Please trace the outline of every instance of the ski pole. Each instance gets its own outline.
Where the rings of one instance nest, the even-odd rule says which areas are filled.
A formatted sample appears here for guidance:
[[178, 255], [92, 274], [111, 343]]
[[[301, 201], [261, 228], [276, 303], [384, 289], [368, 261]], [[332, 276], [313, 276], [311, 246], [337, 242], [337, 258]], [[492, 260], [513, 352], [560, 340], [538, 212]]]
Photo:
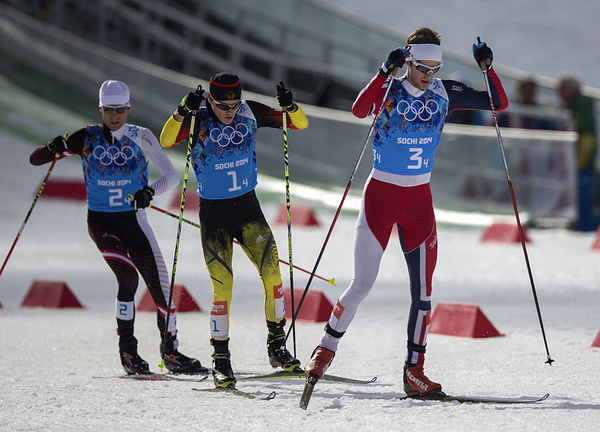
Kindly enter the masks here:
[[[177, 219], [180, 217], [173, 213], [163, 209], [151, 204], [148, 207], [167, 215]], [[315, 277], [331, 284], [335, 286], [335, 278], [327, 279], [319, 275], [315, 275]], [[188, 219], [183, 218], [182, 221], [188, 224], [197, 228], [201, 228], [200, 224], [199, 224]], [[298, 265], [293, 265], [294, 269], [309, 274], [311, 273], [307, 270], [297, 266]], [[286, 265], [291, 265], [284, 260], [280, 259], [279, 258], [279, 262]], [[239, 245], [238, 241], [234, 239], [233, 242]], [[134, 196], [130, 195], [129, 197], [132, 201], [133, 197]]]
[[[297, 318], [312, 281], [313, 277], [316, 272], [325, 250], [346, 198], [349, 192], [350, 188], [359, 166], [362, 158], [366, 150], [367, 145], [372, 134], [376, 123], [378, 120], [384, 108], [392, 84], [398, 68], [394, 68], [392, 75], [388, 80], [388, 84], [380, 105], [374, 117], [363, 144], [359, 155], [352, 171], [344, 192], [340, 203], [337, 209], [329, 229], [316, 261], [300, 300], [296, 311], [293, 315], [292, 323], [290, 327], [294, 325], [295, 318]], [[286, 342], [290, 332], [289, 330], [286, 336]]]
[[186, 156], [186, 160], [182, 185], [180, 206], [178, 220], [179, 218], [178, 224], [175, 249], [173, 263], [167, 311], [165, 321], [165, 330], [162, 342], [161, 363], [158, 365], [162, 372], [165, 366], [164, 359], [166, 348], [167, 338], [174, 287], [179, 248], [179, 247], [185, 202], [185, 198], [187, 186], [189, 168], [191, 156], [191, 150], [198, 137], [199, 127], [197, 132], [195, 130], [197, 111], [194, 111], [192, 115]]
[[287, 221], [288, 246], [289, 268], [290, 292], [290, 297], [292, 317], [292, 322], [290, 327], [290, 331], [293, 332], [293, 347], [294, 357], [296, 357], [296, 347], [295, 314], [294, 291], [293, 272], [292, 249], [291, 215], [291, 201], [290, 196], [289, 173], [288, 145], [287, 134], [287, 114], [285, 106], [282, 110], [282, 123], [284, 147], [284, 163], [285, 183], [286, 199]]
[[[480, 64], [490, 102], [490, 106], [493, 117], [496, 132], [505, 172], [511, 197], [512, 203], [525, 260], [531, 287], [545, 347], [547, 358], [546, 364], [552, 365], [553, 360], [550, 355], [541, 313], [532, 272], [528, 256], [523, 230], [520, 219], [515, 196], [504, 147], [490, 86], [488, 79], [488, 69], [484, 60]], [[478, 45], [481, 41], [478, 36], [477, 41]]]
[[[51, 173], [60, 155], [56, 154], [46, 174], [43, 179], [39, 189], [36, 195], [16, 236], [0, 270], [0, 277], [21, 235], [28, 220], [32, 213], [33, 209], [42, 193], [48, 180]], [[68, 134], [65, 134], [65, 139], [68, 139]]]

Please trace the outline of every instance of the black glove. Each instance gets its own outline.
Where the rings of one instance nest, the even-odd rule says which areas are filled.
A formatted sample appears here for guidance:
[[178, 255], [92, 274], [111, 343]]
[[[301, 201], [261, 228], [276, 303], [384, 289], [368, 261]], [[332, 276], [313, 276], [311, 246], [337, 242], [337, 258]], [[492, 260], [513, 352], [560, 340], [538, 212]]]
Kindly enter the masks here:
[[493, 59], [493, 55], [492, 51], [485, 42], [481, 42], [478, 37], [477, 44], [473, 44], [472, 48], [474, 57], [477, 63], [481, 69], [483, 63], [488, 71], [491, 67]]
[[289, 111], [294, 109], [293, 95], [291, 91], [285, 87], [283, 81], [279, 81], [281, 82], [277, 86], [277, 94], [276, 98], [280, 106], [280, 107], [284, 108]]
[[396, 67], [401, 68], [405, 64], [405, 60], [410, 54], [408, 49], [399, 47], [391, 52], [383, 63], [380, 70], [381, 74], [388, 77]]
[[201, 104], [205, 99], [204, 94], [203, 96], [204, 91], [200, 85], [199, 85], [196, 91], [188, 93], [181, 101], [177, 108], [178, 114], [184, 116], [191, 111], [198, 111]]
[[62, 136], [57, 136], [48, 142], [46, 146], [47, 149], [54, 154], [58, 154], [60, 155], [67, 151], [67, 144], [65, 138]]
[[136, 210], [145, 208], [149, 206], [152, 199], [155, 193], [153, 189], [146, 185], [135, 193], [133, 197], [133, 200], [131, 204]]

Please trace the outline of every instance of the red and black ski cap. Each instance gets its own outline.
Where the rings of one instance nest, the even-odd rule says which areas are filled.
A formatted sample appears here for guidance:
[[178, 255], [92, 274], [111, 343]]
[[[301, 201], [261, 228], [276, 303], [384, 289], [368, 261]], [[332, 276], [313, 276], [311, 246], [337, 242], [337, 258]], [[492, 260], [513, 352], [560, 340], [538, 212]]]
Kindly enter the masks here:
[[238, 76], [232, 73], [226, 72], [221, 72], [212, 76], [210, 80], [209, 91], [212, 98], [217, 101], [234, 100], [241, 99], [241, 84]]

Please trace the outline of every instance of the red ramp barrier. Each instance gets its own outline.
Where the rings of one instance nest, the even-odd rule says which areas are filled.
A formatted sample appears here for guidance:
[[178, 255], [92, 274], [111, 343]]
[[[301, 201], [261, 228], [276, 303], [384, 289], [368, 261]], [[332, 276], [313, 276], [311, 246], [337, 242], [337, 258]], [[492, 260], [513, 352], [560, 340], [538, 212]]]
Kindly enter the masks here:
[[[202, 311], [201, 307], [183, 284], [174, 284], [173, 289], [173, 296], [172, 301], [176, 308], [178, 313], [185, 312], [200, 312]], [[156, 312], [156, 306], [147, 288], [144, 294], [136, 307], [136, 312]]]
[[21, 307], [33, 307], [56, 308], [84, 308], [72, 292], [66, 283], [62, 281], [34, 280], [29, 290], [21, 304]]
[[600, 331], [599, 331], [596, 336], [593, 342], [592, 343], [591, 347], [594, 348], [600, 348]]
[[[320, 224], [316, 217], [315, 213], [312, 208], [303, 205], [293, 204], [291, 206], [291, 220], [292, 226], [320, 226]], [[282, 205], [277, 216], [275, 223], [279, 225], [287, 225], [287, 205]]]
[[474, 338], [479, 338], [503, 336], [493, 325], [476, 304], [449, 303], [439, 302], [436, 307], [431, 318], [430, 329], [430, 334], [440, 334], [454, 336]]
[[86, 201], [87, 197], [85, 184], [83, 180], [77, 180], [54, 178], [49, 179], [44, 188], [41, 198], [47, 198], [66, 199], [78, 201]]
[[[330, 316], [333, 306], [322, 291], [310, 289], [307, 294], [304, 300], [299, 314], [297, 318], [297, 322], [303, 322], [312, 323], [327, 322]], [[292, 318], [291, 295], [291, 291], [289, 287], [286, 287], [284, 291], [285, 311], [285, 317], [290, 323]], [[305, 289], [294, 289], [294, 301], [295, 305], [294, 309], [297, 309], [299, 303]]]
[[[519, 243], [521, 241], [516, 223], [494, 222], [484, 232], [481, 239], [482, 242], [494, 242], [515, 243]], [[522, 228], [525, 242], [531, 242], [527, 235], [525, 228]]]

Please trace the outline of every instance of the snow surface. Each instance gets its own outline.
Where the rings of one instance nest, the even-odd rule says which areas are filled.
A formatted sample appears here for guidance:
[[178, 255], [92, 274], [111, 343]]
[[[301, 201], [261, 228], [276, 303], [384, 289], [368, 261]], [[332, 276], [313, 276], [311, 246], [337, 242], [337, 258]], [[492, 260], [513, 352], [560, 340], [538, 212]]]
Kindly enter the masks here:
[[[555, 78], [566, 72], [579, 74], [584, 85], [600, 88], [598, 44], [599, 40], [597, 29], [600, 12], [600, 2], [585, 0], [555, 1], [537, 0], [436, 0], [404, 2], [387, 0], [325, 0], [336, 7], [341, 7], [371, 21], [406, 34], [419, 26], [433, 27], [441, 34], [443, 47], [470, 55], [473, 42], [478, 35], [494, 50], [495, 62], [534, 74]], [[510, 95], [513, 89], [507, 89]]]
[[[191, 387], [211, 388], [212, 382], [148, 382], [117, 379], [123, 373], [119, 363], [113, 306], [116, 289], [115, 279], [86, 233], [85, 204], [40, 198], [0, 279], [0, 343], [1, 349], [0, 430], [262, 431], [272, 429], [345, 431], [450, 430], [538, 431], [597, 430], [600, 419], [599, 370], [600, 350], [589, 348], [600, 328], [599, 252], [591, 249], [595, 234], [554, 230], [530, 230], [529, 253], [553, 364], [549, 367], [520, 244], [480, 243], [483, 227], [439, 227], [439, 261], [434, 280], [434, 305], [441, 301], [477, 304], [505, 337], [473, 339], [430, 334], [426, 369], [431, 378], [441, 382], [446, 393], [514, 397], [551, 395], [547, 401], [532, 405], [486, 405], [388, 400], [384, 398], [403, 394], [400, 373], [405, 353], [405, 329], [409, 297], [404, 259], [397, 241], [392, 240], [384, 257], [377, 283], [346, 334], [329, 373], [359, 378], [377, 377], [377, 382], [364, 386], [319, 382], [307, 411], [297, 408], [303, 385], [301, 381], [239, 382], [240, 389], [264, 395], [277, 391], [274, 401], [250, 400], [226, 394], [204, 394], [191, 391]], [[234, 369], [238, 372], [269, 373], [261, 288], [257, 275], [243, 253], [237, 248], [234, 258], [235, 285], [231, 316], [231, 348]], [[33, 145], [6, 133], [0, 133], [1, 222], [0, 235], [4, 259], [49, 165], [34, 168], [27, 161]], [[179, 314], [179, 334], [182, 352], [199, 358], [203, 364], [210, 365], [208, 310], [210, 303], [210, 282], [201, 256], [197, 229], [187, 226], [183, 227], [176, 282], [184, 284], [205, 311]], [[315, 279], [311, 289], [323, 291], [333, 304], [351, 279], [354, 215], [341, 215], [317, 273], [327, 278], [336, 277], [336, 287]], [[30, 309], [18, 307], [34, 279], [62, 280], [67, 283], [86, 309]], [[293, 227], [294, 264], [311, 270], [334, 214], [324, 209], [317, 214], [321, 227]], [[159, 340], [154, 314], [139, 312], [135, 323], [141, 353], [158, 372]], [[178, 221], [156, 211], [148, 214], [170, 269]], [[304, 364], [320, 338], [324, 323], [297, 324], [297, 354]], [[57, 163], [51, 178], [81, 178], [80, 163], [76, 157]], [[287, 260], [287, 227], [273, 224], [282, 259]], [[274, 221], [279, 205], [265, 204], [266, 217]], [[295, 287], [305, 287], [307, 275], [295, 270]], [[158, 197], [155, 204], [167, 209], [171, 195]], [[288, 267], [281, 266], [282, 277], [288, 286]]]

